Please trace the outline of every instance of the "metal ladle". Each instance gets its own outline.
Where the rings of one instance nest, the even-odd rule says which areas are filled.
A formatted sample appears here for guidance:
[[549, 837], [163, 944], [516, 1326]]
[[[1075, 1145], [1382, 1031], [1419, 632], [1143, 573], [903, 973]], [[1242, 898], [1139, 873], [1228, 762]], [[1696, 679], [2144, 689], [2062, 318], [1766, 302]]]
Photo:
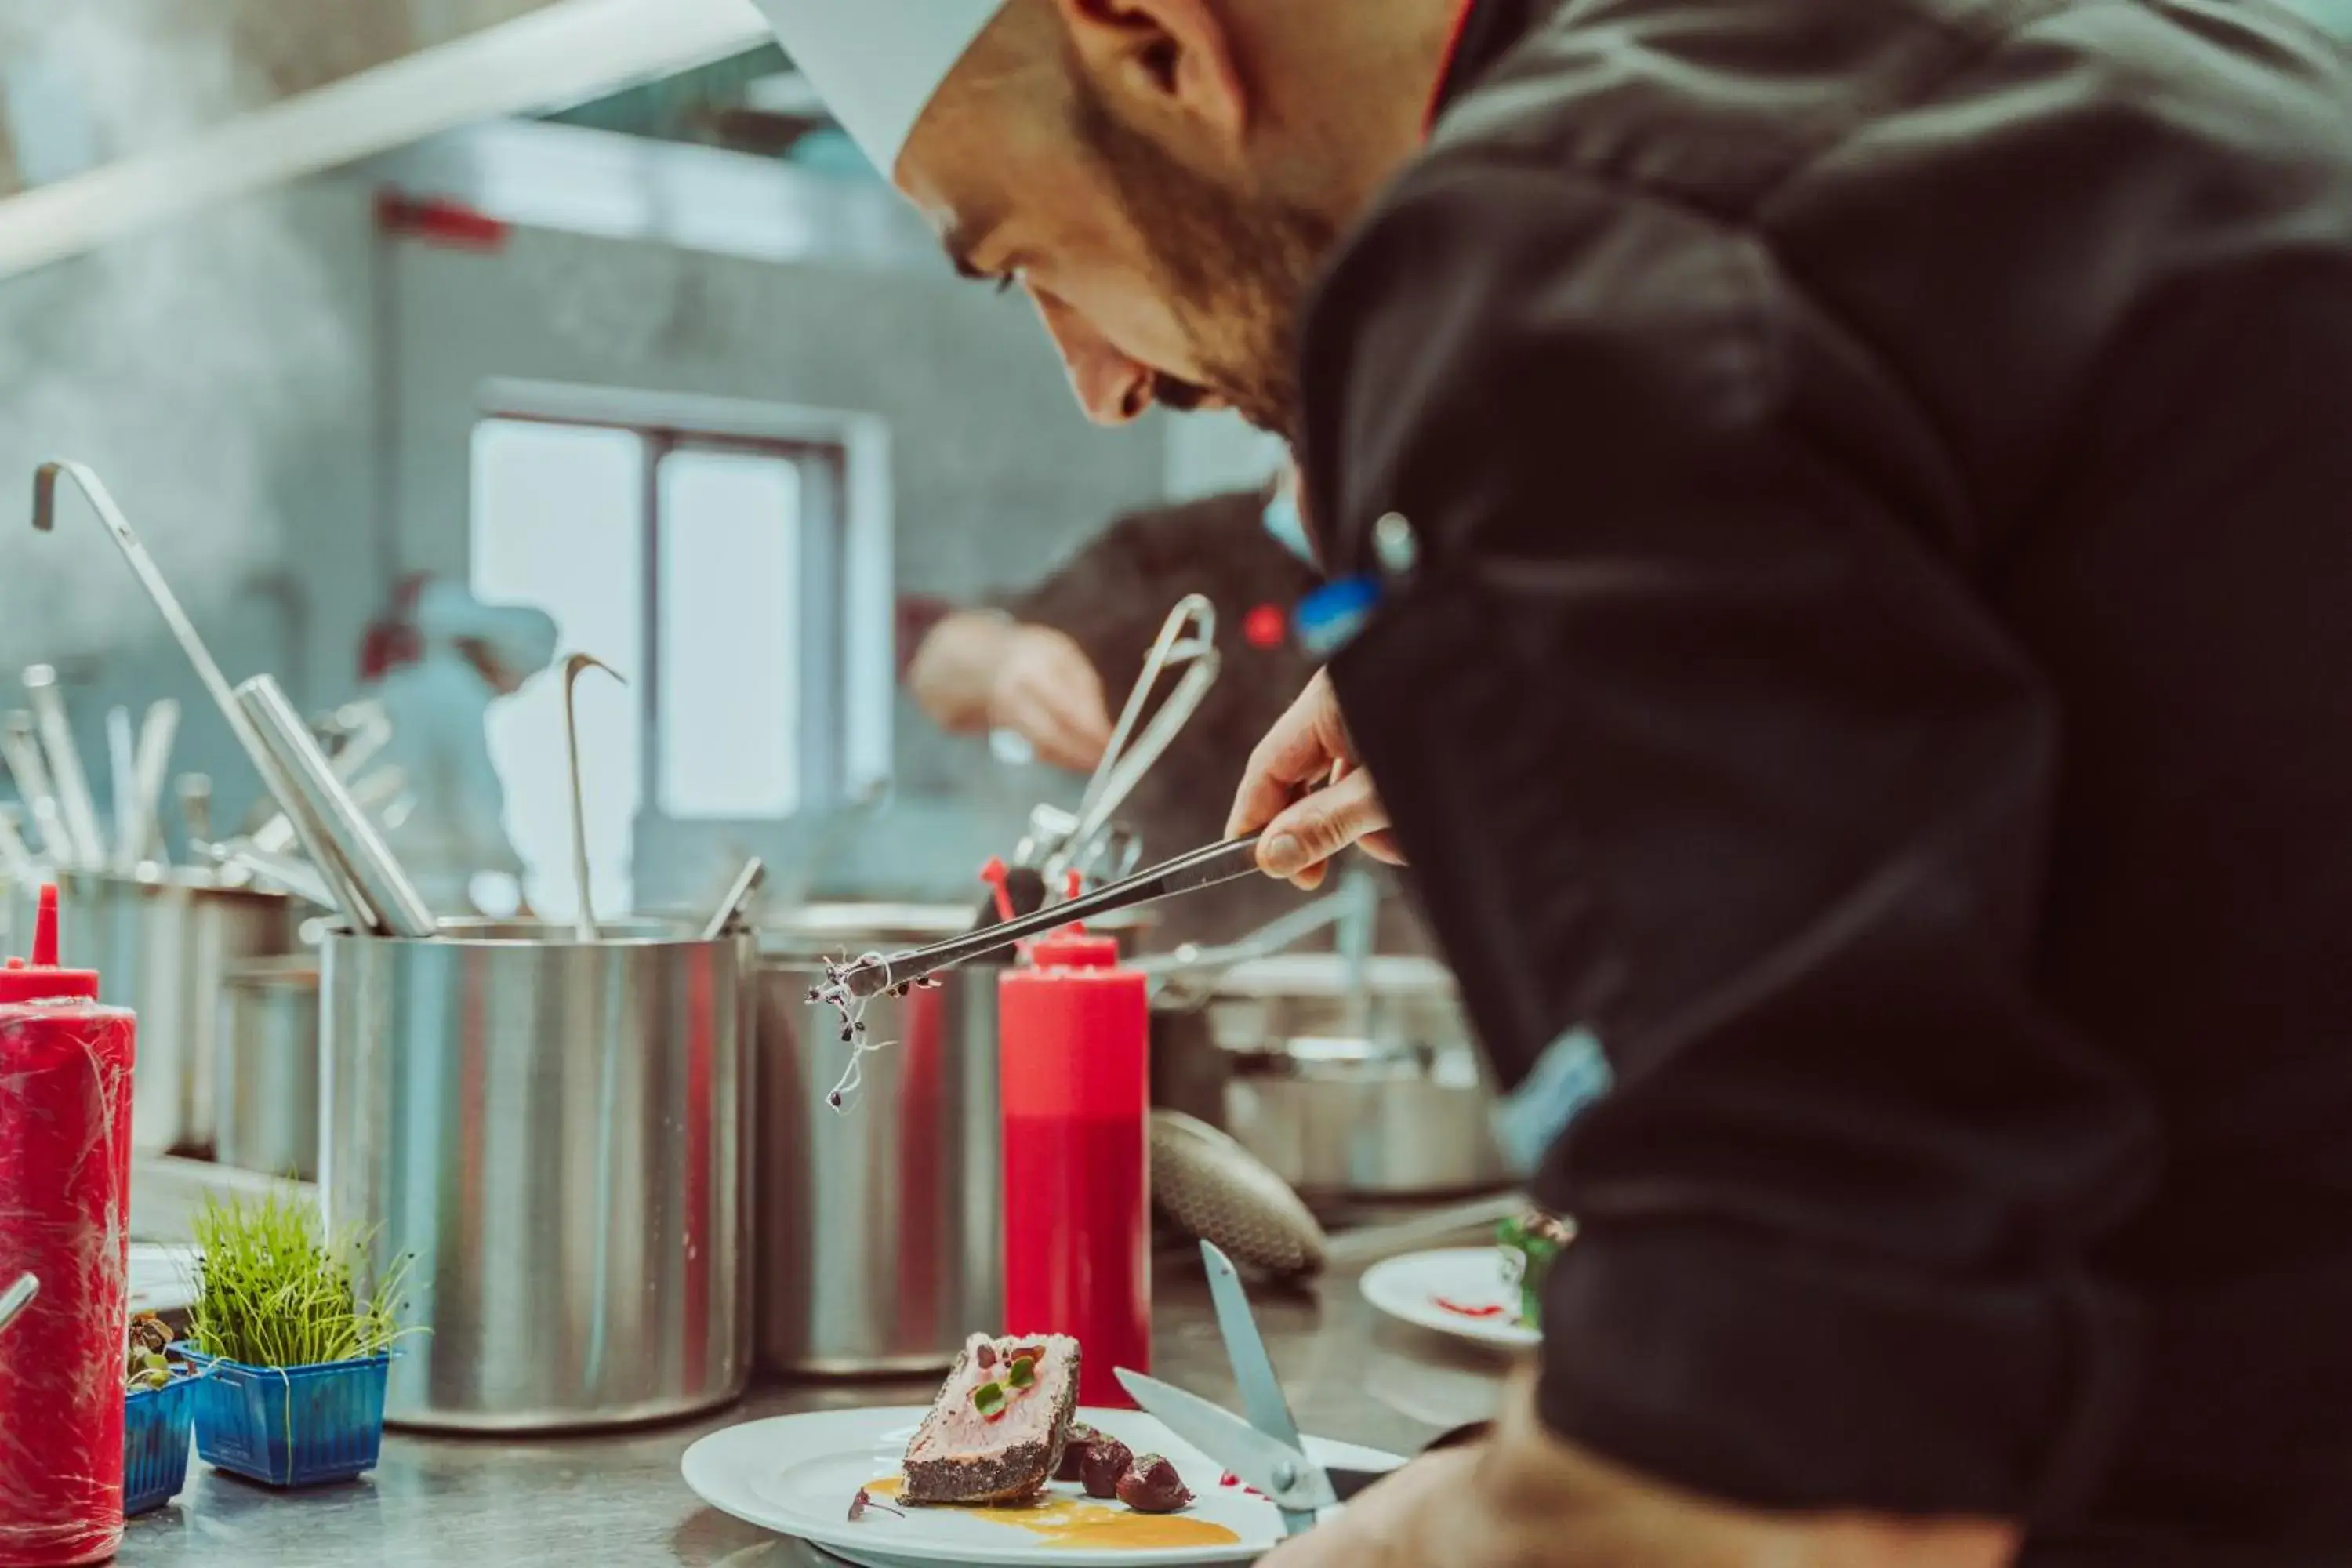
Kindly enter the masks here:
[[83, 869], [100, 870], [107, 862], [106, 847], [67, 706], [54, 668], [37, 664], [24, 670], [22, 679], [37, 720], [38, 732], [49, 763], [52, 784], [74, 852], [73, 864]]
[[563, 668], [564, 721], [569, 768], [571, 822], [573, 870], [579, 896], [574, 935], [581, 943], [593, 943], [599, 940], [592, 900], [574, 692], [578, 677], [588, 668], [601, 669], [625, 687], [625, 678], [594, 657], [577, 652], [566, 659]]
[[49, 862], [59, 868], [76, 868], [79, 858], [58, 800], [52, 787], [35, 719], [29, 711], [11, 712], [0, 725], [0, 752], [4, 752], [8, 768], [33, 823], [43, 851]]
[[1196, 1009], [1211, 1000], [1217, 982], [1229, 971], [1243, 964], [1279, 955], [1324, 928], [1338, 927], [1342, 933], [1341, 952], [1351, 956], [1348, 963], [1351, 995], [1369, 966], [1352, 960], [1351, 931], [1370, 928], [1377, 918], [1380, 896], [1378, 881], [1365, 871], [1351, 871], [1333, 891], [1283, 915], [1231, 943], [1209, 948], [1187, 942], [1164, 954], [1145, 956], [1131, 964], [1146, 976], [1154, 1007], [1178, 1011]]
[[152, 855], [162, 855], [163, 835], [160, 816], [162, 797], [168, 781], [171, 754], [180, 719], [179, 702], [167, 699], [152, 703], [139, 730], [133, 752], [135, 787], [133, 805], [136, 840], [130, 856], [134, 866]]
[[[406, 775], [397, 765], [387, 765], [362, 776], [348, 779], [347, 788], [353, 804], [387, 826], [394, 826], [389, 809], [407, 789]], [[291, 820], [281, 812], [270, 817], [249, 836], [257, 847], [274, 853], [287, 853], [298, 844], [297, 829]]]
[[752, 858], [743, 866], [716, 910], [702, 929], [701, 939], [707, 942], [719, 941], [740, 923], [749, 904], [766, 879], [766, 868], [763, 859]]
[[[1036, 876], [1028, 897], [1010, 895], [1016, 916], [1053, 903], [1073, 868], [1090, 880], [1113, 883], [1131, 877], [1140, 858], [1141, 844], [1112, 825], [1111, 818], [1199, 709], [1220, 672], [1221, 657], [1215, 646], [1216, 610], [1204, 595], [1191, 594], [1172, 607], [1152, 646], [1075, 814], [1045, 803], [1033, 808], [1026, 833], [1014, 851], [1010, 869]], [[1178, 668], [1183, 673], [1139, 737], [1135, 732], [1144, 709], [1169, 670]], [[979, 922], [984, 927], [996, 922], [995, 906], [984, 902]]]
[[205, 689], [273, 796], [294, 821], [304, 848], [335, 892], [337, 905], [360, 931], [382, 931], [387, 929], [354, 883], [258, 731], [247, 715], [230, 684], [148, 552], [101, 480], [84, 464], [55, 459], [39, 465], [36, 476], [33, 525], [37, 531], [54, 531], [59, 480], [68, 480], [84, 496], [185, 655]]
[[37, 864], [21, 834], [22, 816], [16, 803], [0, 804], [0, 876], [28, 882], [37, 876]]
[[191, 853], [242, 878], [272, 883], [323, 909], [332, 910], [335, 901], [324, 880], [311, 866], [291, 856], [277, 855], [254, 847], [248, 840], [233, 840], [224, 843], [191, 839]]
[[[1185, 596], [1171, 611], [1147, 656], [1102, 758], [1083, 793], [1069, 836], [1044, 867], [1049, 889], [1058, 885], [1067, 869], [1090, 858], [1108, 821], [1195, 714], [1219, 675], [1222, 658], [1215, 646], [1216, 609], [1206, 596], [1195, 594]], [[1143, 711], [1167, 671], [1181, 668], [1182, 675], [1139, 736], [1136, 731]]]
[[347, 876], [389, 934], [404, 939], [425, 939], [437, 935], [437, 921], [382, 837], [343, 785], [313, 735], [273, 677], [261, 674], [236, 688], [237, 700], [285, 774], [303, 819], [310, 820], [326, 853], [311, 852], [311, 863], [332, 879], [328, 858]]

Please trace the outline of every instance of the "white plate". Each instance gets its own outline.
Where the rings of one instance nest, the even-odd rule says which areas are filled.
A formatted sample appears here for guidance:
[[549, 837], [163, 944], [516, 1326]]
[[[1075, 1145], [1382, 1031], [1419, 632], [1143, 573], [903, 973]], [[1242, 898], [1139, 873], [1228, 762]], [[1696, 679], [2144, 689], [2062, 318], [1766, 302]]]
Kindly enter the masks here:
[[[1540, 1343], [1539, 1332], [1518, 1322], [1519, 1291], [1505, 1276], [1500, 1248], [1489, 1247], [1418, 1252], [1382, 1261], [1367, 1271], [1361, 1279], [1361, 1292], [1375, 1308], [1399, 1320], [1450, 1336], [1497, 1347], [1528, 1348]], [[1495, 1316], [1475, 1316], [1454, 1309], [1481, 1310], [1500, 1307]]]
[[[873, 1508], [854, 1523], [845, 1515], [856, 1492], [873, 1479], [898, 1475], [904, 1451], [926, 1411], [918, 1407], [887, 1407], [782, 1416], [740, 1425], [703, 1437], [687, 1452], [680, 1466], [688, 1485], [709, 1504], [743, 1521], [817, 1544], [862, 1568], [908, 1568], [916, 1564], [1027, 1565], [1031, 1568], [1140, 1568], [1146, 1564], [1206, 1568], [1251, 1563], [1280, 1542], [1282, 1525], [1273, 1505], [1238, 1487], [1221, 1487], [1222, 1468], [1179, 1441], [1152, 1416], [1136, 1412], [1082, 1410], [1078, 1418], [1117, 1437], [1139, 1454], [1159, 1452], [1172, 1460], [1197, 1500], [1186, 1516], [1228, 1526], [1241, 1540], [1227, 1545], [1118, 1549], [1060, 1546], [1020, 1528], [948, 1509], [909, 1509], [903, 1519]], [[1394, 1455], [1309, 1436], [1305, 1442], [1311, 1456], [1328, 1466], [1382, 1471], [1403, 1462]], [[1076, 1494], [1076, 1487], [1057, 1485], [1055, 1492]]]

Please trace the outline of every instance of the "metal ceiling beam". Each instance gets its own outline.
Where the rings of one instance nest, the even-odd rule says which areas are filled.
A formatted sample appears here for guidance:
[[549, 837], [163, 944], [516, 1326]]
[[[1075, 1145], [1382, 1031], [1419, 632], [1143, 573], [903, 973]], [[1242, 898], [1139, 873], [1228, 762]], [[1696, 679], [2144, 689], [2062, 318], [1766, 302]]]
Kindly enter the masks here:
[[368, 160], [352, 173], [414, 200], [451, 202], [481, 216], [522, 227], [656, 243], [672, 247], [784, 264], [821, 264], [947, 279], [952, 275], [928, 226], [879, 177], [843, 178], [738, 152], [540, 121], [509, 121], [467, 126]]
[[698, 65], [771, 38], [750, 0], [554, 0], [534, 12], [426, 48], [223, 122], [166, 150], [130, 158], [0, 200], [0, 277], [14, 275], [92, 248], [185, 214], [495, 117], [570, 103], [646, 76]]

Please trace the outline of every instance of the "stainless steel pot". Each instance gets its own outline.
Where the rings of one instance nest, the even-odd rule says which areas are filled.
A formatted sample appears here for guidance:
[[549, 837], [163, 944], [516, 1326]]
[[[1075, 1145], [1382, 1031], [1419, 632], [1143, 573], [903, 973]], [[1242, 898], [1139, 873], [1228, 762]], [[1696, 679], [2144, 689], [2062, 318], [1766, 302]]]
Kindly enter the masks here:
[[315, 1180], [320, 1121], [320, 985], [318, 960], [306, 954], [241, 965], [227, 972], [223, 987], [219, 1030], [216, 1159], [223, 1165], [266, 1174]]
[[373, 1268], [411, 1257], [403, 1321], [430, 1331], [407, 1341], [391, 1373], [386, 1419], [404, 1426], [477, 1431], [571, 1430], [675, 1417], [730, 1402], [745, 1389], [751, 1360], [751, 1213], [747, 1135], [754, 949], [747, 937], [704, 942], [677, 924], [610, 921], [596, 943], [576, 943], [568, 928], [537, 923], [450, 923], [438, 940], [411, 941], [330, 932], [323, 948], [321, 1197], [329, 1223], [371, 1228]]
[[[132, 874], [57, 871], [63, 953], [72, 965], [100, 972], [102, 1000], [138, 1013], [138, 1058], [133, 1077], [133, 1145], [141, 1153], [208, 1153], [215, 1143], [222, 992], [227, 971], [247, 961], [286, 952], [293, 944], [297, 904], [286, 894], [221, 887], [206, 873], [150, 868]], [[15, 930], [30, 931], [37, 888], [17, 889]]]
[[863, 1085], [838, 1112], [826, 1100], [850, 1054], [837, 1013], [806, 995], [824, 976], [824, 960], [922, 945], [968, 930], [972, 912], [965, 907], [830, 905], [795, 910], [761, 932], [759, 1100], [755, 1134], [759, 1184], [758, 1345], [762, 1370], [835, 1376], [921, 1372], [948, 1366], [971, 1331], [998, 1327], [1003, 1310], [996, 965], [973, 965], [940, 975], [940, 986], [868, 1003], [866, 1039], [883, 1047], [862, 1058]]
[[1213, 1032], [1234, 1065], [1223, 1096], [1225, 1130], [1314, 1203], [1423, 1198], [1491, 1190], [1513, 1180], [1491, 1125], [1494, 1100], [1447, 972], [1433, 960], [1386, 957], [1370, 959], [1357, 984], [1346, 962], [1335, 954], [1295, 954], [1242, 964], [1224, 974], [1208, 1008]]

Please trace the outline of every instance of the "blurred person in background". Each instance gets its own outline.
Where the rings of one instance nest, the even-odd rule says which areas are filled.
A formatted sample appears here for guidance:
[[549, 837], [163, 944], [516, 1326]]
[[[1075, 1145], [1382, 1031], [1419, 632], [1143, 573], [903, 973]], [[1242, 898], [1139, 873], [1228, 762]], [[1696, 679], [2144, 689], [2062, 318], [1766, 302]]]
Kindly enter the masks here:
[[[1011, 731], [1054, 766], [1082, 775], [1095, 769], [1170, 610], [1187, 595], [1201, 594], [1214, 605], [1221, 671], [1202, 706], [1118, 814], [1142, 834], [1147, 861], [1174, 855], [1221, 837], [1227, 808], [1253, 748], [1306, 686], [1315, 668], [1288, 636], [1291, 609], [1319, 583], [1296, 502], [1294, 477], [1287, 467], [1266, 485], [1119, 517], [1034, 586], [983, 606], [917, 605], [909, 612], [906, 683], [924, 713], [953, 734]], [[1161, 906], [1158, 933], [1163, 942], [1232, 941], [1305, 901], [1299, 891], [1271, 881], [1245, 880]]]
[[367, 696], [381, 703], [392, 733], [374, 763], [400, 769], [410, 809], [385, 826], [385, 840], [408, 871], [428, 906], [439, 916], [522, 913], [520, 887], [524, 866], [507, 828], [504, 790], [491, 757], [486, 724], [491, 706], [551, 664], [557, 650], [558, 628], [551, 616], [537, 608], [488, 605], [455, 584], [417, 577], [403, 584], [390, 611], [368, 630], [361, 655]]

